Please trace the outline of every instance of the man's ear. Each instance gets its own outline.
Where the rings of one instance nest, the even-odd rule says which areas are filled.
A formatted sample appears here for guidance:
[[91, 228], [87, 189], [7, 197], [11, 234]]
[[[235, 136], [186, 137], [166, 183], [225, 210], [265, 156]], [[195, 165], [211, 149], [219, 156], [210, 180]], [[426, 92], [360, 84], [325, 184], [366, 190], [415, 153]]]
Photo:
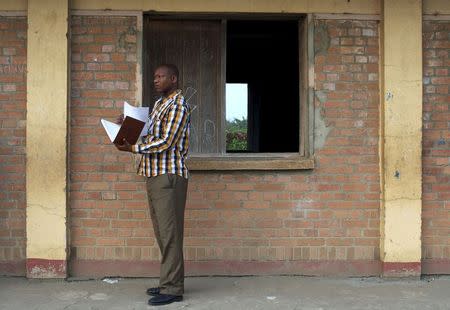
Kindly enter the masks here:
[[178, 81], [178, 79], [176, 75], [172, 75], [171, 78], [172, 83], [177, 83]]

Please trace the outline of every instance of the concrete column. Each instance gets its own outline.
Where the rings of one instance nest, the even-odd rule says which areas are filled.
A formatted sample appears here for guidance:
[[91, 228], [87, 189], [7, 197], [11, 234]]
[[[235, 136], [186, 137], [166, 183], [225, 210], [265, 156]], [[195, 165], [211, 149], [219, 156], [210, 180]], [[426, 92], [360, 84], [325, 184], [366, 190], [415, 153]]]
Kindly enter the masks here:
[[27, 235], [26, 258], [27, 276], [32, 278], [66, 277], [67, 241], [66, 215], [67, 199], [67, 124], [68, 98], [68, 41], [67, 37], [68, 27], [68, 0], [28, 0], [27, 82], [27, 109], [26, 162], [27, 212]]
[[384, 0], [382, 11], [383, 16], [382, 35], [381, 42], [383, 63], [381, 72], [382, 76], [381, 138], [381, 176], [382, 182], [381, 229], [381, 259], [383, 263], [383, 276], [419, 276], [421, 272], [421, 180], [422, 173], [421, 164], [422, 140], [422, 0]]

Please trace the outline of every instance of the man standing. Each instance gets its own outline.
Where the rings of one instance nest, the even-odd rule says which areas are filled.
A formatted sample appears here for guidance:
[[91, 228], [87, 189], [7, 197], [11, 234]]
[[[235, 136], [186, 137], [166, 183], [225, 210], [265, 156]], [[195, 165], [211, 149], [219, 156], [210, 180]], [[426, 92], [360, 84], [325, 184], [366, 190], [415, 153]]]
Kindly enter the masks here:
[[148, 303], [152, 305], [162, 305], [182, 300], [184, 289], [183, 229], [184, 225], [184, 214], [188, 181], [188, 172], [185, 162], [189, 145], [190, 115], [190, 109], [178, 87], [178, 80], [179, 72], [175, 65], [165, 64], [159, 66], [154, 73], [154, 86], [156, 91], [161, 94], [161, 98], [155, 102], [155, 106], [149, 117], [149, 133], [134, 145], [129, 144], [125, 139], [121, 145], [116, 144], [118, 150], [142, 154], [138, 174], [147, 177], [147, 192], [154, 231], [162, 255], [159, 287], [149, 288], [146, 293], [153, 296]]

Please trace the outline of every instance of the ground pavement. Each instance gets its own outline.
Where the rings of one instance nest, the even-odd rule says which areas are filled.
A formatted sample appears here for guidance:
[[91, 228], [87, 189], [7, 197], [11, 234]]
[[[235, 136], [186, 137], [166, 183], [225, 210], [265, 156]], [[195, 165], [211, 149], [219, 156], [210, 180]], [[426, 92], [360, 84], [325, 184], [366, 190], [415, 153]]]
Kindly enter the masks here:
[[128, 279], [112, 278], [93, 280], [82, 279], [56, 280], [31, 280], [15, 277], [0, 277], [0, 309], [29, 310], [33, 309], [52, 310], [58, 309], [85, 310], [177, 309], [209, 309], [213, 310], [228, 309], [236, 310], [241, 309], [303, 309], [307, 310], [332, 309], [393, 309], [397, 310], [414, 309], [435, 309], [450, 310], [450, 276], [426, 277], [420, 280], [415, 279], [390, 280], [378, 278], [329, 278], [290, 276], [264, 276], [262, 277], [191, 277], [186, 279], [186, 290], [183, 301], [164, 306], [152, 307], [147, 305], [148, 297], [145, 293], [146, 287], [157, 285], [157, 279]]

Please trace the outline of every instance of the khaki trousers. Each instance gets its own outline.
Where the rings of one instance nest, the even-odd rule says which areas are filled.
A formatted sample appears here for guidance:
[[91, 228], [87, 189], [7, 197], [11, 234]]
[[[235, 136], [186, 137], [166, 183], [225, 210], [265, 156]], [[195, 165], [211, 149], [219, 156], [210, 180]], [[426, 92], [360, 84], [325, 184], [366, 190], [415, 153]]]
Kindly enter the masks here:
[[185, 208], [188, 180], [180, 176], [173, 174], [166, 174], [153, 177], [147, 179], [147, 192], [148, 196], [150, 213], [153, 225], [154, 231], [162, 257], [160, 271], [160, 280], [159, 285], [161, 294], [182, 295], [184, 292], [184, 269], [183, 246], [184, 212]]

